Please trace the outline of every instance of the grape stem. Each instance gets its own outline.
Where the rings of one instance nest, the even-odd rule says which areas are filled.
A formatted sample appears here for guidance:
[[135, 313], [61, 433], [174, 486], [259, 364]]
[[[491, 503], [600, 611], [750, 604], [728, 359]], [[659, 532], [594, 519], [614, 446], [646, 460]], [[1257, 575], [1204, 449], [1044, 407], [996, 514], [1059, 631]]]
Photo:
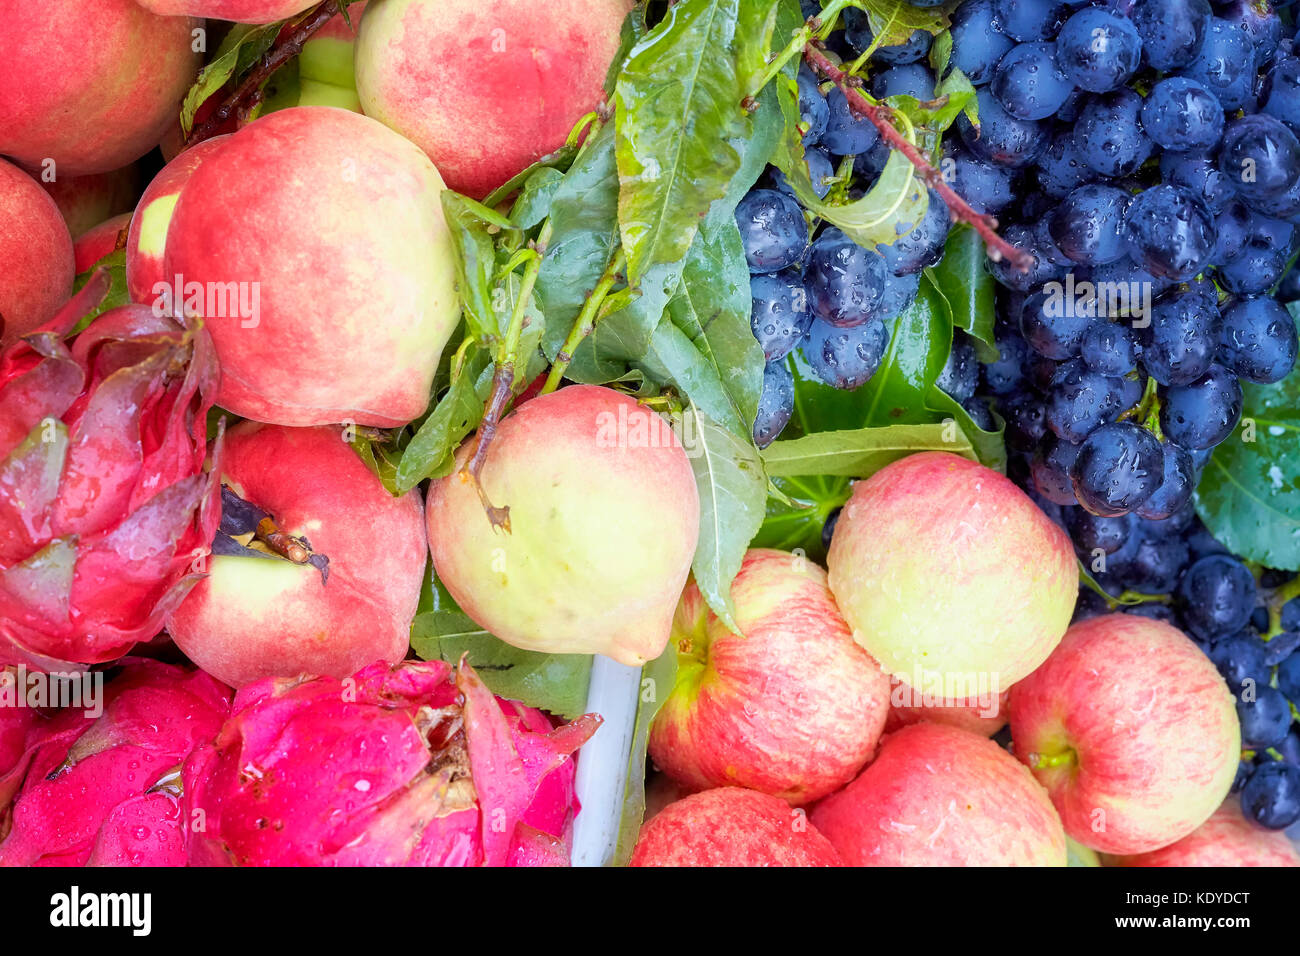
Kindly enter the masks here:
[[619, 279], [625, 264], [624, 250], [620, 247], [615, 250], [605, 271], [584, 304], [553, 364], [540, 394], [550, 393], [558, 387], [579, 345], [593, 330], [604, 314], [601, 308], [608, 294]]
[[995, 217], [977, 212], [944, 181], [942, 173], [928, 162], [917, 147], [900, 134], [890, 121], [888, 108], [872, 104], [860, 91], [861, 80], [836, 66], [817, 45], [811, 42], [804, 47], [803, 59], [819, 75], [834, 82], [844, 95], [851, 111], [871, 122], [891, 148], [900, 152], [913, 164], [922, 180], [944, 200], [954, 220], [969, 223], [983, 239], [989, 258], [995, 261], [1005, 260], [1021, 272], [1028, 272], [1032, 266], [1033, 260], [1030, 254], [1013, 246], [996, 234], [997, 221]]
[[347, 5], [335, 0], [325, 0], [313, 10], [306, 14], [288, 34], [280, 38], [253, 66], [239, 85], [226, 98], [218, 109], [185, 138], [184, 148], [188, 149], [212, 137], [238, 111], [244, 117], [261, 101], [263, 84], [283, 65], [300, 54], [305, 42]]
[[1273, 590], [1267, 594], [1266, 601], [1269, 617], [1269, 627], [1267, 632], [1264, 636], [1264, 640], [1269, 640], [1283, 632], [1281, 620], [1283, 607], [1292, 600], [1300, 596], [1300, 574]]

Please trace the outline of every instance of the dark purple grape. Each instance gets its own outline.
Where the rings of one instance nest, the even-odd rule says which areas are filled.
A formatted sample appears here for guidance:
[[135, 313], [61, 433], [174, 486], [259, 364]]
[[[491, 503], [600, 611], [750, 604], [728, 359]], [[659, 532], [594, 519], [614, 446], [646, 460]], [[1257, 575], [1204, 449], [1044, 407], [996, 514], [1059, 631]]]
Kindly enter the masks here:
[[888, 280], [888, 268], [885, 259], [877, 253], [863, 248], [838, 229], [829, 228], [812, 245], [804, 275], [810, 308], [815, 317], [836, 326], [849, 327], [863, 324], [878, 316]]
[[1289, 312], [1269, 296], [1252, 296], [1239, 299], [1224, 311], [1220, 334], [1219, 359], [1229, 369], [1248, 381], [1264, 384], [1276, 383], [1286, 377], [1295, 366], [1298, 347], [1296, 325]]
[[746, 258], [751, 273], [767, 273], [780, 271], [796, 263], [802, 256], [808, 244], [808, 227], [798, 202], [786, 194], [770, 189], [753, 189], [737, 205], [735, 216], [744, 246]]
[[751, 276], [751, 328], [763, 351], [767, 362], [782, 360], [795, 347], [808, 331], [812, 317], [807, 307], [806, 294], [801, 276], [791, 269], [780, 273]]
[[1142, 41], [1136, 28], [1129, 20], [1097, 7], [1084, 7], [1072, 15], [1065, 23], [1057, 37], [1058, 59], [1065, 76], [1077, 87], [1093, 92], [1106, 92], [1122, 85], [1137, 71], [1141, 59]]
[[1156, 491], [1134, 511], [1140, 517], [1155, 520], [1166, 519], [1183, 509], [1191, 499], [1196, 483], [1193, 463], [1189, 452], [1172, 442], [1166, 442], [1162, 445], [1163, 453], [1163, 479]]
[[1190, 384], [1168, 388], [1163, 396], [1160, 412], [1160, 423], [1165, 435], [1178, 444], [1190, 450], [1206, 449], [1217, 445], [1232, 433], [1241, 417], [1243, 397], [1237, 376], [1221, 365], [1212, 364], [1206, 374]]
[[1071, 471], [1071, 477], [1076, 495], [1084, 508], [1100, 516], [1116, 516], [1132, 512], [1150, 497], [1162, 482], [1163, 454], [1159, 443], [1151, 433], [1130, 422], [1111, 422], [1095, 428], [1082, 443]]
[[1194, 277], [1208, 264], [1215, 247], [1214, 219], [1208, 209], [1190, 193], [1175, 186], [1161, 184], [1141, 192], [1131, 199], [1125, 217], [1125, 226], [1130, 253], [1135, 260], [1154, 275], [1176, 281], [1185, 281]]

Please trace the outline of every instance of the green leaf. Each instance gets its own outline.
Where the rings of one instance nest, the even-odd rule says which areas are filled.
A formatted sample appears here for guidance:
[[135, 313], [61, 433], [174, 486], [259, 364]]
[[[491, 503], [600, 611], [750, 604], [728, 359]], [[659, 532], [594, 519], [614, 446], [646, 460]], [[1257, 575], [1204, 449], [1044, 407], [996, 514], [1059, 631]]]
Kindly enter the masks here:
[[200, 106], [224, 87], [226, 83], [246, 71], [271, 48], [284, 22], [259, 25], [236, 24], [229, 31], [211, 60], [201, 71], [182, 102], [180, 118], [183, 131], [187, 137], [193, 128], [195, 115]]
[[511, 213], [511, 219], [520, 229], [530, 229], [543, 221], [549, 213], [551, 202], [563, 178], [563, 173], [552, 167], [539, 167], [524, 181]]
[[[922, 128], [933, 137], [937, 144], [937, 135], [948, 129], [962, 112], [967, 112], [972, 120], [977, 91], [961, 70], [953, 70], [939, 82], [935, 89], [934, 97], [923, 105], [916, 97], [904, 94], [889, 97], [886, 101], [890, 106], [906, 115], [915, 127]], [[932, 144], [925, 143], [927, 150], [932, 149]]]
[[631, 279], [638, 282], [654, 264], [676, 262], [686, 254], [699, 227], [700, 215], [726, 191], [727, 184], [740, 167], [740, 157], [730, 140], [747, 134], [752, 122], [740, 105], [744, 95], [739, 72], [736, 35], [740, 0], [679, 0], [666, 15], [632, 50], [615, 86], [616, 154], [619, 179], [619, 224]]
[[624, 792], [623, 809], [616, 848], [610, 864], [614, 866], [626, 866], [631, 857], [644, 821], [646, 755], [649, 731], [653, 720], [670, 694], [675, 681], [677, 668], [677, 648], [671, 643], [660, 656], [642, 667], [641, 689], [630, 750], [627, 777]]
[[951, 0], [938, 6], [925, 8], [914, 6], [902, 0], [855, 0], [855, 5], [865, 11], [877, 46], [887, 46], [905, 43], [917, 29], [923, 30], [934, 35], [942, 33], [949, 25], [951, 12], [958, 6], [958, 0]]
[[444, 216], [453, 237], [452, 249], [463, 314], [471, 336], [484, 345], [493, 340], [499, 329], [493, 305], [493, 290], [497, 268], [495, 243], [486, 223], [476, 212], [473, 200], [446, 189], [441, 195]]
[[1300, 570], [1300, 372], [1294, 371], [1283, 382], [1267, 386], [1243, 383], [1244, 404], [1242, 421], [1233, 435], [1217, 446], [1205, 468], [1195, 497], [1197, 512], [1213, 535], [1234, 553], [1270, 568]]
[[105, 312], [129, 303], [130, 299], [125, 272], [126, 249], [118, 249], [107, 254], [74, 279], [73, 294], [81, 291], [94, 273], [102, 269], [109, 275], [109, 286], [103, 297], [81, 318], [73, 329], [74, 333], [82, 331], [96, 318]]
[[977, 457], [970, 442], [954, 422], [932, 424], [879, 426], [846, 431], [819, 432], [796, 439], [775, 442], [761, 454], [767, 475], [774, 477], [812, 476], [823, 475], [864, 479], [885, 466], [911, 454], [926, 451], [947, 451], [975, 461]]
[[770, 478], [774, 491], [770, 488], [763, 525], [751, 543], [751, 547], [764, 547], [790, 551], [800, 550], [811, 560], [823, 563], [825, 556], [822, 534], [825, 523], [832, 513], [847, 501], [851, 492], [850, 480], [842, 477], [818, 476]]
[[683, 415], [682, 434], [695, 478], [700, 501], [700, 530], [692, 570], [696, 583], [709, 606], [730, 629], [737, 630], [730, 588], [750, 542], [763, 521], [768, 490], [762, 460], [752, 442], [742, 439], [693, 405]]
[[927, 270], [926, 274], [947, 303], [951, 312], [953, 324], [975, 339], [980, 359], [985, 362], [995, 361], [998, 355], [994, 334], [995, 312], [995, 282], [985, 266], [986, 257], [982, 241], [970, 225], [962, 223], [954, 226], [945, 244], [943, 259], [935, 266]]
[[450, 473], [456, 447], [477, 426], [483, 415], [485, 402], [475, 389], [476, 378], [488, 364], [484, 355], [480, 353], [467, 361], [460, 374], [421, 425], [405, 448], [396, 471], [394, 483], [399, 494], [407, 492], [427, 478], [444, 476]]

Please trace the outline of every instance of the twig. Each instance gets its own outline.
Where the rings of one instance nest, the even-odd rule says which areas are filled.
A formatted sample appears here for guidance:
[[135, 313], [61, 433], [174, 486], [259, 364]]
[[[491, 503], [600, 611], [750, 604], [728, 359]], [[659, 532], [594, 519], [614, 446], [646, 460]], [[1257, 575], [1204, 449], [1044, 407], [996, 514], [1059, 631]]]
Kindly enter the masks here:
[[616, 249], [604, 273], [585, 303], [558, 353], [540, 394], [547, 394], [557, 388], [579, 345], [594, 329], [601, 316], [600, 309], [613, 285], [617, 282], [626, 262], [622, 247]]
[[193, 129], [185, 142], [186, 149], [212, 137], [238, 111], [241, 116], [247, 116], [262, 98], [261, 87], [272, 74], [292, 58], [300, 54], [306, 41], [338, 13], [340, 8], [336, 0], [325, 0], [284, 38], [277, 41], [257, 62], [234, 91], [228, 95], [220, 107], [199, 126]]
[[840, 69], [816, 46], [811, 43], [804, 47], [803, 58], [817, 73], [834, 82], [844, 95], [851, 111], [871, 122], [891, 148], [899, 151], [913, 164], [923, 181], [940, 196], [948, 207], [954, 220], [968, 222], [983, 239], [989, 257], [995, 261], [1005, 259], [1021, 272], [1028, 272], [1033, 262], [1030, 254], [1011, 245], [996, 234], [997, 221], [994, 217], [977, 212], [943, 180], [942, 173], [928, 162], [917, 148], [897, 131], [889, 120], [889, 109], [871, 103], [860, 91], [861, 80]]

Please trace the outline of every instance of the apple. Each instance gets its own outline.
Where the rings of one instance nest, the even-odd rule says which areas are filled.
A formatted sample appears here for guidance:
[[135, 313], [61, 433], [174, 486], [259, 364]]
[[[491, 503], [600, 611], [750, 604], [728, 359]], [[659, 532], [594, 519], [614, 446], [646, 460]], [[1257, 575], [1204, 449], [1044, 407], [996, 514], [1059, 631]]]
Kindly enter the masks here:
[[82, 234], [74, 243], [75, 272], [79, 275], [88, 270], [101, 259], [119, 248], [119, 241], [125, 244], [125, 236], [128, 232], [132, 216], [132, 212], [125, 212], [103, 222]]
[[686, 586], [674, 618], [670, 643], [677, 648], [678, 665], [675, 684], [652, 725], [648, 750], [656, 766], [692, 791], [736, 785], [777, 796], [795, 805], [810, 803], [848, 783], [871, 757], [888, 715], [889, 681], [872, 658], [854, 642], [826, 584], [826, 572], [805, 558], [774, 549], [750, 549], [731, 587], [738, 636], [711, 611], [693, 580]]
[[1004, 690], [999, 694], [974, 695], [955, 699], [926, 698], [908, 685], [894, 678], [890, 690], [890, 708], [885, 729], [887, 733], [915, 723], [925, 721], [944, 724], [967, 730], [991, 738], [1007, 725], [1007, 701], [1010, 690]]
[[804, 812], [773, 796], [733, 786], [698, 792], [668, 805], [643, 825], [629, 864], [634, 867], [667, 866], [728, 867], [781, 866], [843, 866], [832, 844], [809, 823]]
[[173, 120], [184, 96], [198, 74], [202, 59], [196, 39], [203, 23], [186, 17], [158, 17], [133, 0], [0, 0], [0, 64], [0, 153], [32, 169], [52, 170], [57, 178], [108, 172], [128, 165], [154, 148]]
[[118, 170], [78, 177], [58, 176], [50, 182], [40, 181], [41, 186], [55, 200], [74, 240], [80, 239], [85, 233], [109, 219], [133, 210], [140, 192], [142, 172], [136, 163]]
[[[280, 531], [304, 540], [313, 552], [328, 559], [327, 577], [315, 566], [269, 556], [258, 543], [252, 546], [262, 554], [224, 553], [220, 546], [208, 563], [208, 575], [198, 583], [168, 620], [167, 631], [180, 649], [203, 670], [235, 688], [265, 677], [290, 677], [304, 673], [342, 678], [379, 659], [394, 663], [404, 658], [425, 574], [427, 551], [418, 491], [395, 499], [346, 443], [344, 430], [333, 427], [303, 429], [244, 422], [227, 432], [221, 467], [223, 484], [238, 497], [271, 517]], [[229, 527], [232, 510], [223, 510], [223, 527]]]
[[1011, 731], [1016, 753], [1050, 794], [1068, 833], [1076, 840], [1105, 854], [1132, 855], [1159, 849], [1185, 837], [1203, 823], [1227, 796], [1239, 764], [1241, 741], [1233, 697], [1213, 664], [1184, 633], [1165, 623], [1136, 615], [1108, 614], [1074, 624], [1046, 663], [1012, 688], [1009, 704]]
[[75, 259], [72, 238], [54, 200], [24, 171], [0, 158], [0, 263], [0, 348], [7, 346], [49, 319], [72, 292]]
[[[184, 294], [186, 311], [199, 311], [212, 335], [223, 372], [216, 404], [242, 417], [277, 424], [302, 426], [346, 422], [382, 427], [402, 426], [425, 412], [441, 352], [460, 318], [451, 236], [440, 203], [444, 186], [436, 168], [419, 149], [376, 121], [340, 108], [292, 107], [262, 117], [222, 140], [189, 175], [182, 188], [165, 235], [163, 278]], [[191, 288], [199, 293], [197, 305], [189, 300]]]
[[1169, 845], [1150, 852], [1129, 856], [1107, 856], [1105, 863], [1112, 866], [1139, 867], [1300, 867], [1300, 856], [1284, 833], [1266, 829], [1243, 817], [1238, 799], [1230, 796], [1206, 821], [1190, 834]]
[[619, 47], [622, 24], [633, 4], [628, 0], [387, 0], [371, 3], [362, 19], [356, 52], [356, 84], [364, 111], [418, 144], [440, 168], [450, 188], [480, 199], [540, 158], [562, 146], [577, 120], [600, 105], [606, 74]]
[[837, 521], [828, 555], [829, 585], [856, 638], [888, 673], [921, 693], [953, 700], [1003, 690], [1035, 669], [1055, 647], [1069, 624], [1078, 588], [1077, 562], [1069, 538], [1011, 480], [989, 468], [947, 452], [925, 452], [900, 459], [855, 486]]
[[848, 786], [817, 804], [811, 819], [850, 866], [950, 866], [1067, 865], [1067, 843], [1062, 824], [1047, 795], [1025, 768], [995, 743], [979, 735], [950, 726], [925, 722], [903, 728], [884, 739], [876, 759]]
[[495, 508], [509, 507], [509, 531], [492, 523], [467, 468], [473, 442], [460, 448], [453, 473], [431, 484], [427, 512], [428, 534], [436, 575], [462, 609], [486, 630], [515, 647], [551, 653], [601, 653], [630, 666], [659, 657], [669, 638], [675, 609], [689, 572], [698, 537], [699, 501], [690, 461], [668, 422], [626, 395], [605, 387], [574, 385], [523, 402], [501, 422], [478, 477], [482, 492]]

